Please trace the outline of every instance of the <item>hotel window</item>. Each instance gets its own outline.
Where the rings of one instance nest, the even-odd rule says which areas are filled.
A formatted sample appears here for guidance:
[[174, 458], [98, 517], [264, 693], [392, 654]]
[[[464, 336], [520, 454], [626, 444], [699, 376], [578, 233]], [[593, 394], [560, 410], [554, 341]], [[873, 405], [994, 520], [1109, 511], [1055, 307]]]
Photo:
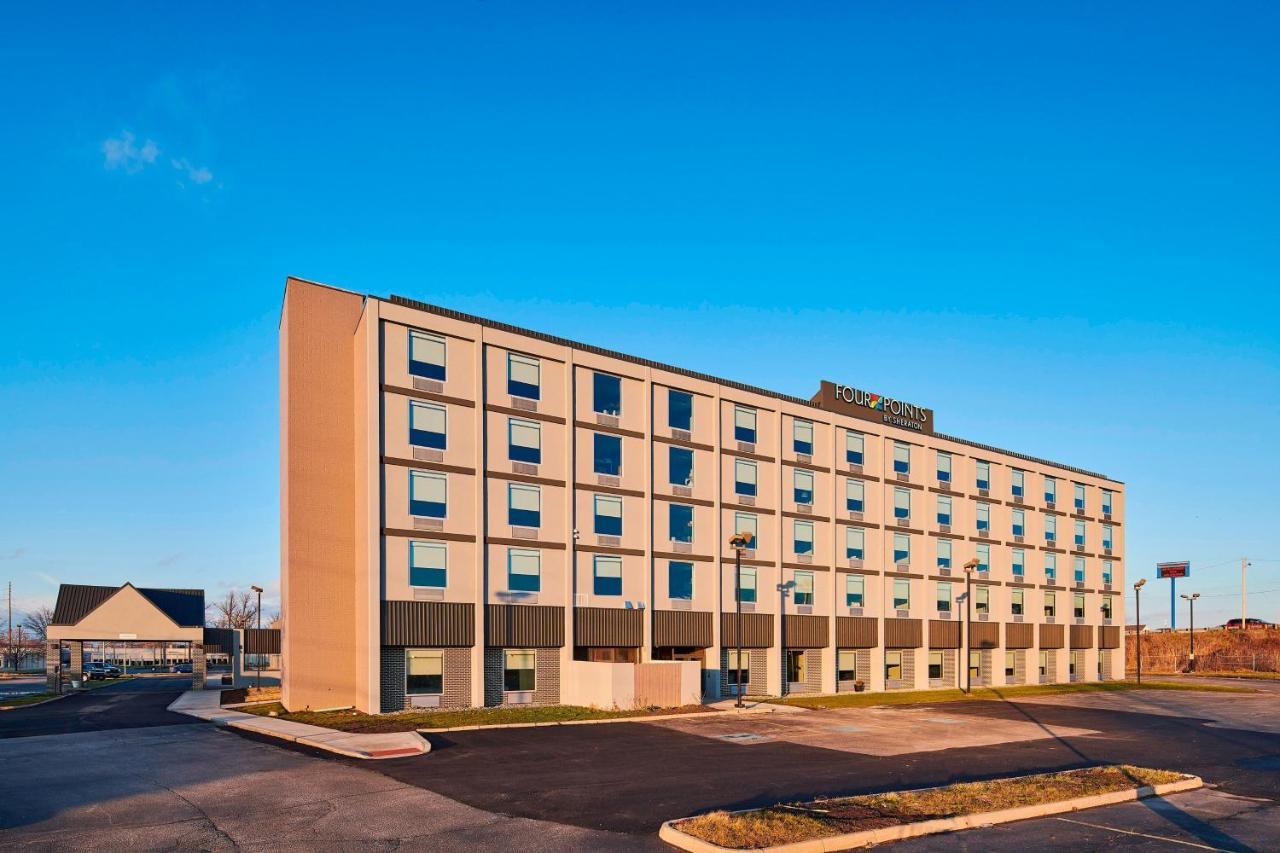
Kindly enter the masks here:
[[1056, 503], [1056, 479], [1046, 476], [1044, 479], [1044, 493], [1046, 503], [1052, 504]]
[[446, 343], [443, 337], [416, 331], [409, 331], [409, 374], [416, 376], [443, 381], [446, 377]]
[[447, 547], [443, 543], [411, 541], [409, 545], [410, 552], [409, 585], [417, 587], [445, 588], [447, 584]]
[[980, 543], [975, 548], [978, 564], [976, 567], [977, 572], [989, 572], [990, 568], [990, 544]]
[[952, 588], [950, 582], [938, 582], [936, 592], [936, 601], [937, 611], [941, 613], [947, 613], [951, 612], [952, 606]]
[[598, 372], [593, 374], [593, 412], [618, 417], [621, 413], [621, 379], [617, 376]]
[[521, 692], [532, 691], [536, 689], [536, 653], [532, 650], [504, 650], [504, 691], [511, 692]]
[[934, 680], [943, 678], [943, 652], [939, 651], [930, 651], [928, 659], [928, 678]]
[[754, 514], [737, 512], [735, 515], [735, 523], [734, 530], [735, 534], [748, 533], [752, 534], [752, 548], [758, 547], [758, 531], [757, 518]]
[[742, 567], [740, 577], [740, 600], [744, 603], [755, 603], [757, 599], [757, 576], [755, 567]]
[[1039, 653], [1039, 675], [1042, 679], [1047, 675], [1048, 661], [1048, 651], [1041, 650]]
[[863, 434], [853, 431], [846, 431], [846, 460], [849, 464], [864, 465], [864, 438]]
[[1103, 583], [1108, 585], [1112, 583], [1113, 577], [1113, 562], [1108, 560], [1109, 561], [1103, 561], [1102, 568], [1102, 579]]
[[949, 496], [939, 495], [937, 498], [937, 524], [948, 526], [952, 523], [952, 500]]
[[693, 506], [674, 503], [669, 503], [669, 537], [673, 542], [689, 543], [693, 541]]
[[689, 562], [673, 562], [668, 563], [668, 596], [674, 600], [691, 600], [693, 596], [693, 564]]
[[812, 506], [814, 502], [814, 476], [812, 472], [796, 469], [794, 473], [794, 500], [796, 504]]
[[1020, 548], [1015, 548], [1012, 552], [1012, 573], [1017, 578], [1022, 578], [1025, 574], [1025, 550]]
[[1078, 484], [1074, 484], [1074, 505], [1075, 509], [1082, 511], [1085, 509], [1085, 485], [1076, 483]]
[[693, 453], [691, 449], [675, 447], [669, 447], [669, 469], [668, 476], [670, 485], [688, 487], [692, 485], [693, 465]]
[[814, 526], [812, 522], [795, 520], [794, 525], [794, 553], [798, 555], [812, 555], [814, 547]]
[[407, 695], [440, 695], [443, 691], [443, 652], [417, 649], [407, 649], [406, 654], [406, 672], [405, 691]]
[[622, 461], [622, 442], [619, 436], [597, 433], [593, 433], [593, 447], [594, 455], [593, 464], [595, 473], [610, 476], [620, 476]]
[[975, 609], [978, 614], [990, 614], [990, 591], [988, 586], [977, 586], [975, 589]]
[[753, 497], [757, 495], [757, 465], [753, 462], [741, 459], [735, 459], [734, 469], [735, 475], [735, 494]]
[[798, 420], [793, 420], [793, 449], [795, 453], [805, 455], [813, 455], [813, 425], [810, 421]]
[[1024, 603], [1025, 591], [1020, 588], [1015, 588], [1011, 590], [1011, 611], [1012, 615], [1019, 616], [1024, 614]]
[[865, 504], [865, 485], [862, 480], [850, 478], [846, 482], [846, 502], [847, 510], [851, 512], [864, 512]]
[[409, 510], [411, 515], [432, 518], [445, 518], [447, 503], [447, 484], [446, 475], [437, 473], [411, 470], [409, 474]]
[[786, 659], [785, 659], [787, 679], [788, 683], [802, 683], [805, 679], [805, 651], [790, 649], [786, 651]]
[[1073, 614], [1076, 619], [1083, 619], [1085, 616], [1085, 595], [1080, 593], [1074, 594], [1073, 603]]
[[531, 549], [509, 548], [508, 553], [508, 590], [516, 592], [538, 592], [540, 588], [540, 551]]
[[746, 687], [750, 682], [750, 652], [746, 650], [726, 649], [727, 660], [726, 665], [727, 679], [729, 686]]
[[1044, 613], [1045, 617], [1051, 619], [1056, 616], [1056, 600], [1055, 593], [1051, 591], [1046, 591], [1044, 595]]
[[1085, 522], [1077, 520], [1074, 524], [1074, 544], [1079, 549], [1083, 549], [1085, 544], [1086, 530]]
[[908, 579], [898, 578], [894, 580], [893, 593], [893, 605], [894, 609], [910, 609], [910, 582]]
[[541, 462], [540, 437], [540, 423], [510, 417], [509, 422], [509, 460], [537, 464]]
[[1102, 530], [1102, 544], [1104, 549], [1110, 550], [1113, 546], [1113, 528], [1109, 525], [1103, 525]]
[[910, 446], [900, 442], [895, 442], [893, 453], [894, 458], [893, 467], [894, 472], [900, 474], [908, 474], [910, 471]]
[[446, 446], [446, 411], [444, 407], [410, 400], [409, 406], [410, 442], [412, 446], [444, 450]]
[[863, 528], [855, 527], [846, 528], [846, 557], [854, 559], [864, 559], [864, 550], [865, 532]]
[[1069, 675], [1072, 680], [1075, 679], [1077, 672], [1077, 665], [1079, 658], [1079, 651], [1072, 649], [1069, 653]]
[[936, 461], [937, 473], [937, 479], [941, 482], [950, 482], [952, 471], [952, 456], [948, 453], [938, 452]]
[[901, 564], [909, 562], [910, 558], [910, 538], [908, 534], [900, 533], [895, 533], [893, 539], [893, 555], [895, 564]]
[[622, 499], [618, 497], [602, 495], [594, 495], [594, 533], [601, 535], [622, 536]]
[[900, 681], [902, 678], [902, 659], [903, 655], [902, 651], [890, 650], [885, 652], [884, 674], [886, 681]]
[[1104, 619], [1108, 620], [1112, 619], [1112, 596], [1103, 596], [1102, 599], [1101, 612]]
[[1015, 672], [1016, 657], [1014, 652], [1010, 650], [1006, 650], [1005, 655], [1005, 665], [1004, 670], [1006, 679], [1014, 678]]
[[1056, 516], [1050, 515], [1045, 515], [1045, 541], [1052, 544], [1056, 539]]
[[1022, 470], [1017, 469], [1013, 469], [1011, 473], [1011, 492], [1013, 497], [1019, 498], [1024, 496], [1025, 474]]
[[1112, 492], [1109, 490], [1103, 490], [1101, 497], [1101, 505], [1103, 514], [1108, 516], [1112, 514]]
[[622, 592], [622, 561], [620, 557], [596, 555], [594, 561], [593, 594], [599, 596], [620, 596]]
[[734, 414], [734, 435], [737, 442], [755, 443], [757, 439], [757, 413], [755, 409], [735, 405]]
[[990, 463], [982, 461], [976, 461], [976, 488], [980, 490], [989, 490], [990, 486]]
[[1081, 557], [1074, 558], [1073, 576], [1076, 583], [1083, 583], [1085, 580], [1085, 560]]
[[520, 484], [510, 483], [508, 487], [509, 502], [508, 523], [513, 526], [529, 527], [534, 528], [540, 527], [540, 487]]
[[796, 605], [812, 605], [814, 601], [814, 576], [812, 572], [796, 572], [794, 576], [794, 600]]
[[846, 575], [846, 606], [855, 607], [860, 607], [864, 606], [865, 598], [865, 580], [863, 576], [859, 575]]
[[1012, 535], [1016, 537], [1020, 537], [1025, 535], [1025, 511], [1021, 509], [1014, 509], [1012, 512]]
[[990, 530], [990, 505], [983, 503], [978, 503], [976, 506], [976, 527], [979, 534], [987, 534]]
[[1047, 581], [1054, 581], [1056, 578], [1056, 555], [1052, 554], [1045, 554], [1045, 576]]
[[674, 389], [668, 389], [668, 426], [673, 429], [692, 431], [693, 398], [692, 394]]
[[937, 541], [937, 567], [951, 569], [952, 561], [952, 540], [940, 538]]
[[839, 650], [837, 656], [838, 681], [845, 682], [853, 681], [857, 680], [857, 653], [853, 650]]
[[894, 488], [894, 519], [901, 521], [908, 521], [910, 516], [910, 490], [903, 488]]
[[508, 353], [508, 366], [507, 389], [509, 395], [534, 400], [540, 399], [540, 363], [538, 359], [514, 353]]
[[981, 651], [974, 650], [969, 652], [968, 675], [968, 680], [970, 684], [981, 679]]

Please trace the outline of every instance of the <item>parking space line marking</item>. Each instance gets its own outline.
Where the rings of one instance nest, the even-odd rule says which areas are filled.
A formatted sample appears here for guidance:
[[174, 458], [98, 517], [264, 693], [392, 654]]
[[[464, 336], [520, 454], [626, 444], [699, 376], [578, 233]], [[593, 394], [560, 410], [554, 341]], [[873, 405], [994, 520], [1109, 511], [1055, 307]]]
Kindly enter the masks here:
[[1058, 817], [1057, 820], [1097, 829], [1172, 843], [1212, 851], [1220, 851], [1220, 853], [1232, 853], [1225, 849], [1167, 837], [1120, 829], [1113, 827], [1076, 820]]

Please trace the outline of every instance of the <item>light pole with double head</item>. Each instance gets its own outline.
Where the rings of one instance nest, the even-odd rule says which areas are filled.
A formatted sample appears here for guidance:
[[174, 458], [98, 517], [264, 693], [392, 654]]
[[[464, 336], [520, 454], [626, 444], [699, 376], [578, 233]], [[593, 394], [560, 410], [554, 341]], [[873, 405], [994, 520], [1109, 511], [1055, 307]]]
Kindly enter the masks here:
[[1141, 630], [1140, 605], [1140, 591], [1146, 582], [1146, 578], [1141, 578], [1134, 584], [1135, 598], [1135, 630], [1134, 635], [1136, 646], [1137, 678], [1137, 683], [1141, 685], [1142, 669], [1142, 653]]
[[973, 557], [962, 566], [965, 573], [966, 586], [965, 591], [965, 599], [966, 605], [965, 614], [964, 639], [963, 643], [964, 651], [964, 659], [962, 663], [966, 675], [964, 693], [970, 693], [972, 676], [970, 664], [971, 647], [970, 642], [971, 600], [971, 580], [973, 572], [980, 564], [979, 558]]
[[743, 532], [734, 534], [729, 543], [735, 554], [735, 621], [736, 685], [736, 707], [740, 708], [744, 707], [742, 681], [742, 623], [741, 574], [741, 562], [743, 551], [751, 547], [754, 537], [750, 532]]
[[[260, 633], [261, 627], [261, 597], [264, 590], [260, 587], [254, 585], [250, 587], [257, 595], [256, 619], [257, 627]], [[256, 673], [256, 688], [261, 689], [261, 671], [262, 667], [261, 654], [255, 655]]]
[[1194, 601], [1200, 597], [1200, 593], [1194, 593], [1189, 595], [1184, 593], [1180, 596], [1189, 602], [1189, 637], [1190, 643], [1188, 672], [1194, 672], [1196, 667], [1194, 644]]

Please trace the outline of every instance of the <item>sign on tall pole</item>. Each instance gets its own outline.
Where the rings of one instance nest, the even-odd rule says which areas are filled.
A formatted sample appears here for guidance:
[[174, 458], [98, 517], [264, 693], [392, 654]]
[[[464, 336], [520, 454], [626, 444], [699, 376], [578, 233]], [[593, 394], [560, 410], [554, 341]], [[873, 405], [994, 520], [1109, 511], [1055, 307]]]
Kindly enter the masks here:
[[1176, 630], [1176, 579], [1189, 577], [1190, 571], [1190, 561], [1173, 561], [1157, 563], [1157, 578], [1165, 578], [1170, 579], [1170, 594], [1171, 598], [1170, 617], [1170, 630]]

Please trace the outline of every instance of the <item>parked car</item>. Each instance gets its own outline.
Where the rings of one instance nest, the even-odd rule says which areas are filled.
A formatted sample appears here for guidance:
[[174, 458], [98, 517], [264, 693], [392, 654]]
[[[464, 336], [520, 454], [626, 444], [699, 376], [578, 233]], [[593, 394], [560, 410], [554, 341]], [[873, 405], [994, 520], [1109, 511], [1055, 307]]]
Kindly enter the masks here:
[[119, 677], [122, 673], [121, 669], [115, 666], [99, 662], [92, 662], [84, 666], [84, 675], [87, 680], [112, 678]]
[[193, 665], [189, 662], [184, 662], [173, 665], [173, 673], [193, 673]]

